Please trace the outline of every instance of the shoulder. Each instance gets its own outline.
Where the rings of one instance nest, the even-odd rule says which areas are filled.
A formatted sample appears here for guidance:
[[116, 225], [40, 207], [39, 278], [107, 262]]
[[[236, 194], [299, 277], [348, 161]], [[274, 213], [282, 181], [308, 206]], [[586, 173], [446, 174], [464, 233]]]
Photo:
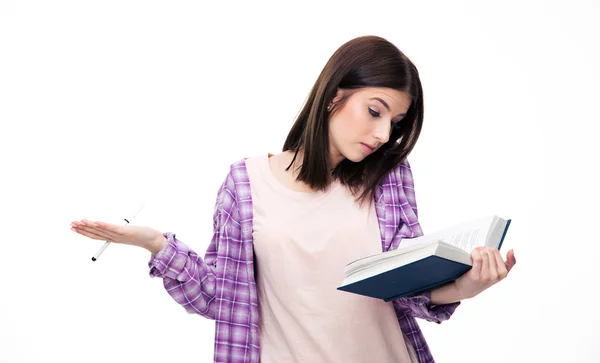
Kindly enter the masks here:
[[245, 159], [240, 159], [231, 164], [230, 165], [229, 170], [218, 191], [215, 209], [224, 219], [221, 223], [232, 218], [237, 220], [237, 212], [239, 208], [240, 202], [245, 201], [250, 194], [250, 188], [247, 181], [248, 179], [245, 163]]
[[393, 168], [380, 180], [379, 187], [382, 188], [388, 186], [388, 187], [399, 186], [414, 186], [414, 182], [411, 167], [409, 162], [407, 158], [406, 158]]
[[230, 166], [230, 171], [229, 175], [236, 181], [242, 180], [246, 180], [248, 177], [247, 169], [246, 165], [247, 157], [246, 157], [233, 162]]
[[221, 192], [225, 192], [231, 198], [234, 200], [240, 200], [247, 199], [250, 194], [250, 190], [248, 173], [246, 165], [246, 160], [249, 158], [242, 158], [230, 164], [229, 171], [221, 188]]
[[402, 185], [407, 186], [414, 187], [414, 182], [412, 170], [409, 162], [407, 158], [405, 158], [397, 167], [397, 172], [402, 183]]

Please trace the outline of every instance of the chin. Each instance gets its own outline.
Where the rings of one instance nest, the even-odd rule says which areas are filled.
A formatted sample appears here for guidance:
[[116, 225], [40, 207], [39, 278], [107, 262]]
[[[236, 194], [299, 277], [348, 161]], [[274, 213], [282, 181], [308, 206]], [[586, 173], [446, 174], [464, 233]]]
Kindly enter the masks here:
[[361, 162], [362, 161], [366, 158], [366, 155], [363, 153], [348, 153], [344, 155], [344, 158], [347, 159], [352, 162], [357, 163]]

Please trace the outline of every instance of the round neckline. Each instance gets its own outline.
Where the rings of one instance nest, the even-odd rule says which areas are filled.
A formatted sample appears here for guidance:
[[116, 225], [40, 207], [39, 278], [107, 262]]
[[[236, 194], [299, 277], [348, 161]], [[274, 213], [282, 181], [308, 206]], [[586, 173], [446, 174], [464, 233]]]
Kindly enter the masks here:
[[280, 180], [278, 180], [270, 166], [270, 157], [275, 155], [271, 153], [268, 153], [261, 158], [262, 160], [261, 164], [263, 168], [264, 173], [269, 183], [273, 187], [285, 195], [295, 198], [302, 198], [319, 199], [331, 194], [331, 192], [337, 189], [341, 184], [337, 181], [332, 182], [332, 183], [326, 191], [303, 191], [295, 190], [291, 189], [283, 184]]

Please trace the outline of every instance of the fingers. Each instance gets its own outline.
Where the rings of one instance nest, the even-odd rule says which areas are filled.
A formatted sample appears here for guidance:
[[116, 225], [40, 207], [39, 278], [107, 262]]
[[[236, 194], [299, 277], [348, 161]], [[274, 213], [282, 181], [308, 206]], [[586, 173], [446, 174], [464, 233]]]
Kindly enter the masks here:
[[85, 227], [75, 227], [71, 229], [78, 233], [90, 238], [100, 240], [109, 240], [109, 239], [103, 236], [97, 234], [86, 229], [85, 228]]
[[[115, 241], [117, 236], [110, 230], [105, 227], [110, 225], [100, 222], [93, 222], [85, 219], [80, 222], [73, 222], [71, 225], [75, 227], [75, 231], [91, 238], [97, 239], [101, 239], [109, 241]], [[115, 228], [110, 228], [113, 230]]]
[[490, 281], [496, 282], [499, 278], [499, 273], [494, 251], [495, 249], [488, 248], [486, 251], [487, 255], [488, 253], [488, 258], [490, 273]]
[[481, 277], [483, 262], [482, 258], [481, 253], [480, 251], [476, 249], [471, 252], [471, 256], [473, 261], [472, 268], [471, 270], [475, 279], [477, 279]]
[[507, 271], [509, 271], [513, 268], [516, 263], [516, 259], [514, 253], [514, 249], [513, 251], [512, 249], [508, 251], [507, 256], [507, 260], [505, 264]]
[[502, 279], [507, 275], [509, 270], [506, 265], [498, 249], [487, 247], [482, 246], [475, 249], [481, 256], [482, 263], [481, 274], [481, 279], [485, 281], [494, 283]]
[[498, 279], [502, 279], [506, 277], [508, 273], [508, 270], [502, 257], [500, 253], [497, 249], [493, 249], [493, 253], [495, 260], [496, 266], [498, 273]]
[[478, 251], [481, 255], [482, 259], [482, 263], [481, 276], [482, 280], [487, 281], [491, 279], [490, 260], [489, 254], [487, 250], [486, 249], [482, 249]]

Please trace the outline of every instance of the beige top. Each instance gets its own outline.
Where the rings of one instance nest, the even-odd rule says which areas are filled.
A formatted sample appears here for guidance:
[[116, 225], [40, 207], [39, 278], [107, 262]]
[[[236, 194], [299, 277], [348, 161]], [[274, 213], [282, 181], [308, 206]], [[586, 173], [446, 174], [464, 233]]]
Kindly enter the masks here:
[[246, 160], [253, 202], [253, 226], [254, 250], [257, 266], [256, 280], [259, 296], [260, 321], [259, 328], [262, 363], [305, 362], [395, 362], [411, 362], [392, 304], [381, 300], [336, 290], [343, 279], [345, 265], [356, 259], [381, 252], [381, 240], [376, 212], [373, 204], [359, 208], [350, 192], [339, 183], [335, 183], [325, 192], [298, 192], [285, 187], [272, 173], [267, 154], [253, 157]]

